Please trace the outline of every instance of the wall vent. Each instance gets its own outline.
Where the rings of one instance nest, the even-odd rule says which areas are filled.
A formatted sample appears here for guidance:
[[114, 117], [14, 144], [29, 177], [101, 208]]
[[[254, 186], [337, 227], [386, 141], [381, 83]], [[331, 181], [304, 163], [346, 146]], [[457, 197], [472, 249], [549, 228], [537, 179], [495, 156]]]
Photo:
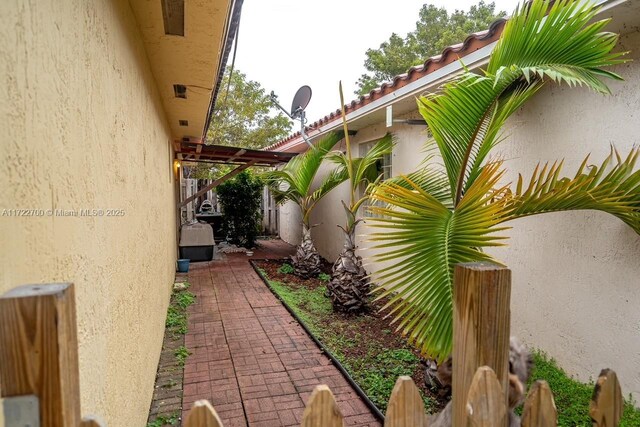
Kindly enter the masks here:
[[182, 126], [188, 126], [188, 120], [179, 120], [179, 125]]
[[162, 0], [162, 8], [164, 24], [165, 34], [172, 35], [184, 36], [184, 0]]
[[186, 99], [187, 97], [187, 89], [185, 85], [177, 84], [173, 85], [175, 97], [177, 98], [181, 98]]

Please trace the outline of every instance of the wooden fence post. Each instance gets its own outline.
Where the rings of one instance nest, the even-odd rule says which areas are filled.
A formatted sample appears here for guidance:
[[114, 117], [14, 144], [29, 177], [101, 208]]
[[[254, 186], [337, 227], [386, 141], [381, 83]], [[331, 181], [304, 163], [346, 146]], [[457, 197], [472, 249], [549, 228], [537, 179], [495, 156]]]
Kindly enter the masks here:
[[523, 427], [557, 427], [557, 411], [552, 392], [547, 382], [543, 380], [539, 380], [534, 383], [525, 400], [522, 416], [521, 423]]
[[423, 401], [418, 388], [409, 376], [400, 376], [397, 380], [391, 394], [388, 404], [384, 422], [384, 427], [427, 427], [428, 423], [427, 417]]
[[78, 355], [74, 288], [71, 283], [58, 284], [26, 285], [10, 290], [0, 297], [0, 377], [2, 381], [1, 397], [9, 397], [27, 395], [36, 395], [39, 400], [41, 427], [60, 427], [77, 426], [80, 422], [80, 409], [78, 367]]
[[344, 422], [343, 417], [338, 407], [332, 392], [327, 385], [317, 385], [313, 391], [304, 410], [301, 427], [344, 427]]
[[198, 400], [193, 405], [185, 421], [185, 427], [223, 427], [223, 424], [215, 410], [207, 400]]
[[507, 411], [506, 400], [503, 391], [493, 370], [486, 366], [478, 368], [478, 369], [472, 380], [466, 402], [467, 424], [475, 427], [490, 427], [499, 426], [507, 417]]
[[[454, 314], [453, 375], [452, 380], [453, 426], [467, 426], [467, 398], [472, 381], [479, 367], [488, 366], [494, 371], [502, 390], [508, 390], [508, 371], [510, 328], [511, 271], [505, 267], [484, 263], [465, 263], [456, 266], [454, 272]], [[503, 393], [504, 405], [508, 409], [508, 393]], [[507, 426], [508, 418], [505, 414], [502, 425]]]
[[596, 383], [590, 406], [590, 416], [592, 419], [594, 427], [613, 427], [618, 426], [623, 414], [623, 400], [621, 388], [615, 372], [609, 369], [603, 369], [600, 374]]

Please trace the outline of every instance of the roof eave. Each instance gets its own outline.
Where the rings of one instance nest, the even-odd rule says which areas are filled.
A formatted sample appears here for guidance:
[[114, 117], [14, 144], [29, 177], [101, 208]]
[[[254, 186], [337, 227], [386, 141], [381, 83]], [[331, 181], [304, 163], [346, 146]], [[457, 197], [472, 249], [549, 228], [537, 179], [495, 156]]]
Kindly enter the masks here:
[[228, 59], [235, 38], [238, 31], [243, 3], [244, 0], [235, 0], [232, 7], [230, 9], [224, 47], [223, 50], [223, 55], [218, 68], [216, 78], [216, 83], [213, 89], [206, 117], [201, 140], [202, 142], [206, 142], [207, 135], [220, 87], [222, 82]]

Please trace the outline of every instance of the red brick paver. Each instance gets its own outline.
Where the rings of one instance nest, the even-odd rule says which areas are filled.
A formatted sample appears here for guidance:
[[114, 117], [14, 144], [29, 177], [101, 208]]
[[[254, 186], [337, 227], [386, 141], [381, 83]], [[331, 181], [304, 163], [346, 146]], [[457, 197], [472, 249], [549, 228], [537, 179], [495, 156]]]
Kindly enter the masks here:
[[[215, 408], [226, 427], [240, 426], [271, 427], [300, 425], [303, 409], [314, 387], [319, 384], [327, 384], [333, 391], [347, 426], [377, 426], [381, 425], [337, 369], [269, 290], [252, 268], [246, 254], [226, 254], [224, 260], [192, 264], [189, 279], [192, 285], [190, 289], [197, 297], [197, 302], [189, 308], [189, 330], [185, 338], [185, 345], [193, 354], [187, 359], [184, 372], [183, 421], [192, 403], [200, 399], [208, 399]], [[283, 257], [293, 252], [291, 246], [277, 240], [261, 242], [262, 247], [254, 253], [253, 258]]]

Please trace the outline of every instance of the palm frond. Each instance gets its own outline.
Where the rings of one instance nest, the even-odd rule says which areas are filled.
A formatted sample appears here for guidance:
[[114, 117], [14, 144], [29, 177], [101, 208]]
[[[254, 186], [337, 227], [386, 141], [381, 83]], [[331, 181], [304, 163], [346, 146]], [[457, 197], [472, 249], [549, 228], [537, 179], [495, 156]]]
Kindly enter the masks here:
[[327, 154], [343, 137], [343, 132], [336, 132], [327, 135], [312, 148], [294, 158], [280, 170], [271, 171], [264, 173], [262, 177], [267, 183], [274, 195], [274, 199], [279, 203], [289, 200], [297, 204], [302, 206], [304, 199], [311, 194], [311, 187], [324, 158]]
[[354, 170], [354, 175], [352, 182], [358, 185], [361, 183], [370, 183], [375, 181], [378, 177], [378, 173], [375, 166], [376, 166], [377, 162], [381, 161], [385, 155], [391, 155], [395, 143], [392, 134], [387, 134], [377, 142], [358, 162]]
[[558, 0], [552, 3], [547, 0], [534, 0], [517, 9], [506, 25], [500, 40], [494, 49], [485, 76], [467, 72], [444, 85], [440, 93], [420, 98], [418, 103], [419, 109], [429, 126], [444, 162], [455, 204], [459, 203], [464, 193], [477, 178], [488, 153], [501, 140], [499, 133], [507, 119], [546, 82], [566, 83], [571, 86], [584, 85], [598, 92], [607, 93], [609, 88], [599, 79], [603, 77], [619, 79], [618, 75], [601, 68], [624, 62], [623, 53], [611, 53], [617, 41], [617, 35], [601, 31], [608, 21], [604, 20], [590, 23], [597, 12], [589, 3], [572, 0]]
[[515, 191], [507, 193], [505, 211], [501, 222], [542, 213], [572, 210], [597, 210], [606, 212], [619, 218], [640, 234], [640, 170], [633, 171], [640, 154], [640, 148], [633, 148], [624, 160], [613, 148], [611, 153], [599, 166], [587, 165], [588, 155], [573, 178], [560, 177], [563, 165], [562, 161], [536, 167], [526, 187], [520, 174]]
[[297, 189], [300, 194], [309, 194], [312, 184], [325, 156], [343, 137], [342, 131], [329, 134], [319, 141], [314, 147], [307, 150], [307, 151], [293, 159], [293, 163], [287, 164], [284, 169], [290, 172], [296, 184]]
[[262, 174], [261, 177], [270, 189], [273, 195], [275, 201], [279, 204], [289, 200], [299, 204], [298, 200], [300, 195], [296, 187], [296, 183], [288, 170], [271, 170], [273, 171], [268, 171]]
[[318, 188], [311, 194], [311, 208], [309, 211], [327, 194], [336, 187], [348, 179], [348, 171], [346, 167], [342, 166], [338, 166], [338, 167], [329, 172], [329, 173], [323, 180], [320, 184]]
[[383, 215], [372, 220], [372, 226], [380, 230], [370, 235], [370, 240], [375, 242], [373, 249], [380, 252], [373, 258], [379, 262], [393, 261], [393, 264], [373, 274], [373, 278], [378, 284], [378, 298], [389, 297], [389, 301], [385, 308], [389, 308], [399, 329], [426, 354], [441, 359], [450, 354], [452, 342], [452, 287], [453, 269], [456, 263], [478, 261], [493, 261], [490, 256], [482, 252], [482, 248], [500, 245], [503, 238], [494, 234], [504, 229], [497, 227], [504, 204], [503, 189], [493, 189], [502, 175], [500, 171], [501, 163], [494, 163], [486, 167], [455, 210], [451, 210], [432, 195], [405, 177], [403, 185], [393, 182], [383, 182], [372, 195], [372, 199], [385, 203], [388, 207], [372, 207], [373, 212]]
[[[415, 186], [419, 187], [421, 191], [425, 192], [429, 194], [449, 209], [453, 209], [453, 204], [452, 195], [447, 180], [446, 172], [429, 163], [431, 156], [425, 160], [425, 167], [408, 174], [389, 178], [385, 183], [393, 184], [407, 189], [411, 189]], [[374, 187], [371, 192], [377, 192], [379, 187]]]
[[602, 31], [610, 20], [606, 19], [590, 23], [599, 10], [589, 2], [570, 0], [557, 0], [553, 2], [546, 0], [537, 0], [519, 6], [504, 28], [502, 35], [491, 55], [487, 73], [496, 76], [496, 85], [509, 74], [523, 75], [526, 80], [530, 80], [532, 75], [547, 76], [557, 82], [565, 82], [571, 85], [584, 84], [596, 91], [602, 92], [609, 91], [597, 77], [621, 78], [615, 74], [600, 69], [624, 62], [622, 58], [625, 52], [611, 53], [619, 37], [615, 34]]

